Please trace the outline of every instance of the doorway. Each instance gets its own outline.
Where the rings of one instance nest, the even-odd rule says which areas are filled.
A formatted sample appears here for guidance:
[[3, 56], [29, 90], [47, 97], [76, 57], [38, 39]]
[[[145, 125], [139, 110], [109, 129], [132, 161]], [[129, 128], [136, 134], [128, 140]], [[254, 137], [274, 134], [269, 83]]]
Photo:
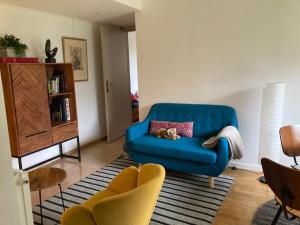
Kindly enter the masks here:
[[132, 118], [132, 122], [135, 123], [139, 121], [139, 103], [138, 84], [138, 79], [137, 60], [136, 40], [136, 31], [131, 31], [129, 32], [128, 33], [128, 47], [129, 59], [130, 79], [130, 84], [131, 98]]
[[106, 121], [107, 135], [107, 141], [112, 142], [125, 135], [126, 129], [134, 122], [139, 121], [139, 110], [137, 67], [136, 40], [135, 32], [112, 25], [102, 25], [101, 28], [102, 63], [103, 67], [103, 81], [105, 100]]

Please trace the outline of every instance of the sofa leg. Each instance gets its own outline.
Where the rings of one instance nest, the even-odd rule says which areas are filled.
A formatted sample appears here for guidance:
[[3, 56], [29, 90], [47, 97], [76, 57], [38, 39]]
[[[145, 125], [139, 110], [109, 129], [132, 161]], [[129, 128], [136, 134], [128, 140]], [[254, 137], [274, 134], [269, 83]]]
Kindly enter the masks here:
[[208, 180], [209, 186], [210, 188], [214, 188], [214, 177], [209, 177]]

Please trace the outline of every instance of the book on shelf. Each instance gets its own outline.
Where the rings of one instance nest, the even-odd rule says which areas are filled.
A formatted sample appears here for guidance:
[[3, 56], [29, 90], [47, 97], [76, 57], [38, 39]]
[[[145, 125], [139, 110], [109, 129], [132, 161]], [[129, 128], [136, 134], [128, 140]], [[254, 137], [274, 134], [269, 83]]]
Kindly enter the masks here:
[[70, 109], [70, 105], [69, 98], [64, 98], [63, 106], [64, 112], [64, 118], [66, 121], [70, 121], [71, 120]]
[[52, 78], [49, 80], [48, 81], [48, 93], [51, 94], [56, 94], [67, 91], [66, 90], [66, 86], [65, 83], [64, 72], [55, 71], [53, 74]]
[[62, 101], [59, 99], [53, 99], [52, 102], [50, 110], [51, 114], [51, 120], [55, 122], [61, 121], [63, 120], [62, 113], [62, 106], [60, 102]]
[[69, 98], [65, 98], [63, 97], [61, 98], [57, 98], [52, 100], [51, 109], [51, 119], [53, 122], [57, 122], [70, 121], [71, 119], [70, 106], [70, 102]]

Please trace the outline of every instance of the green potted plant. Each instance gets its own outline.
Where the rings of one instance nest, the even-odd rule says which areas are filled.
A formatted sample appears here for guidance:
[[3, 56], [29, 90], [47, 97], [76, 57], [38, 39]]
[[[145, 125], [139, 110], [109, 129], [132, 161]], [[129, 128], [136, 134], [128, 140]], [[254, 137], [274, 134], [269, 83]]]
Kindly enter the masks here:
[[26, 44], [21, 43], [19, 38], [15, 37], [13, 34], [9, 35], [6, 34], [4, 37], [0, 37], [0, 57], [25, 57], [26, 55], [26, 49], [28, 48]]

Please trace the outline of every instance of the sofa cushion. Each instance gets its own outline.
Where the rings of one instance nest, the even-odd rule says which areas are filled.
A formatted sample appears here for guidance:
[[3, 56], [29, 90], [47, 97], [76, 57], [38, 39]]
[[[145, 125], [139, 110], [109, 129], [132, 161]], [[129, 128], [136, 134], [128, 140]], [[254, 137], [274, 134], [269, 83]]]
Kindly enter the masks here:
[[159, 157], [166, 157], [199, 162], [207, 164], [215, 164], [217, 157], [215, 150], [211, 149], [203, 148], [202, 143], [206, 140], [199, 138], [194, 138], [182, 137], [177, 140], [170, 140], [166, 139], [158, 138], [152, 135], [146, 135], [136, 139], [130, 143], [132, 152], [133, 151], [144, 153], [152, 155], [156, 155]]
[[188, 137], [192, 137], [193, 135], [193, 122], [179, 122], [163, 121], [151, 120], [150, 124], [150, 128], [149, 133], [151, 134], [155, 134], [161, 129], [165, 129], [176, 128], [177, 132], [178, 135]]

